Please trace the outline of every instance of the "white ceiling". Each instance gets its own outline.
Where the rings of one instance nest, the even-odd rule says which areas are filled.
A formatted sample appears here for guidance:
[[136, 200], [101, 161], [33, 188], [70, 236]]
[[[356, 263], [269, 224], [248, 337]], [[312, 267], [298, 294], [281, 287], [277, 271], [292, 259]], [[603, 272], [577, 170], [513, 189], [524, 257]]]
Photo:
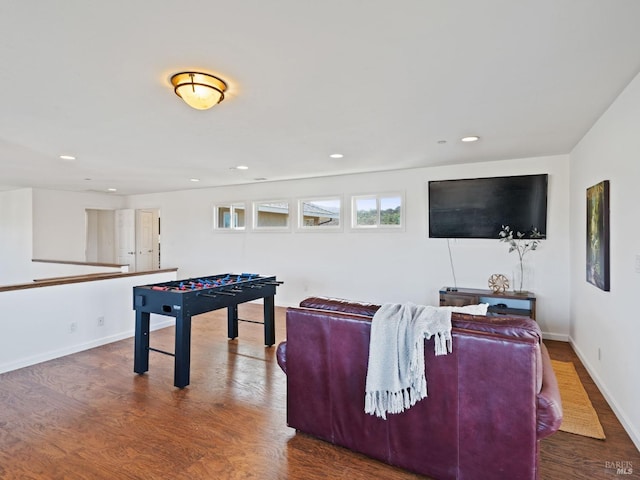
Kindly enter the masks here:
[[[273, 180], [528, 157], [568, 153], [640, 70], [640, 0], [324, 0], [150, 1], [21, 0], [0, 2], [0, 188], [35, 187], [77, 191], [103, 191], [111, 187], [124, 195]], [[173, 92], [168, 79], [174, 73], [192, 68], [222, 76], [230, 86], [224, 102], [208, 111], [191, 110]], [[458, 139], [472, 134], [481, 136], [479, 143], [463, 144]], [[73, 162], [58, 159], [62, 153], [77, 156]], [[343, 159], [329, 159], [331, 153], [344, 153]], [[238, 165], [250, 166], [246, 171], [232, 169]]]

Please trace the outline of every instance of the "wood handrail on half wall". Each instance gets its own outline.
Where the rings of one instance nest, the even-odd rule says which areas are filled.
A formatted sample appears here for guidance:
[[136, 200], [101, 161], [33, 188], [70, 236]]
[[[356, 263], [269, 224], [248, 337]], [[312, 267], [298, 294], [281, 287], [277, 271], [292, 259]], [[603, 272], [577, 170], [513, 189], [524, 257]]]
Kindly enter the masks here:
[[109, 279], [153, 274], [157, 273], [174, 272], [179, 268], [168, 268], [166, 269], [152, 270], [148, 271], [130, 272], [122, 273], [124, 272], [105, 273], [77, 275], [76, 276], [58, 277], [46, 279], [34, 280], [35, 282], [0, 286], [0, 292], [2, 292], [51, 286], [75, 283], [88, 282]]
[[62, 264], [73, 265], [81, 265], [88, 266], [103, 267], [120, 268], [128, 265], [125, 264], [117, 264], [94, 262], [70, 261], [62, 260], [40, 259], [32, 259], [31, 262], [48, 263]]

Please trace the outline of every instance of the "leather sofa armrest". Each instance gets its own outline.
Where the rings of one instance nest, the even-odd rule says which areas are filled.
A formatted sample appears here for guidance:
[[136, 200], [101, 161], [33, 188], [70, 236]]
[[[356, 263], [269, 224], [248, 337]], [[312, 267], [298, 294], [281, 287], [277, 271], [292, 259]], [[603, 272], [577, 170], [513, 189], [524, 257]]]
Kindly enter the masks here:
[[563, 414], [560, 392], [555, 374], [553, 370], [550, 357], [547, 349], [545, 345], [541, 342], [542, 374], [542, 386], [540, 391], [537, 395], [537, 438], [542, 439], [556, 432], [559, 428], [562, 422]]
[[287, 342], [283, 340], [278, 346], [276, 352], [276, 358], [278, 364], [285, 374], [287, 373], [287, 360], [286, 356]]

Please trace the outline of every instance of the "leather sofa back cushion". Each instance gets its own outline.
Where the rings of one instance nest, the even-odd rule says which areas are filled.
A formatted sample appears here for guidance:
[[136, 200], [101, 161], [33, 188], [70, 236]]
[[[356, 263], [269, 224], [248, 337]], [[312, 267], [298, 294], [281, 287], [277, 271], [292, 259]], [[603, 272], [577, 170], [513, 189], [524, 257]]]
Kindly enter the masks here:
[[[533, 320], [525, 317], [489, 316], [479, 316], [461, 313], [452, 312], [452, 327], [476, 331], [480, 331], [513, 337], [528, 338], [534, 338], [539, 341], [542, 337], [538, 324]], [[300, 307], [339, 312], [372, 317], [381, 305], [352, 301], [338, 298], [322, 297], [310, 297], [300, 302]]]
[[[480, 316], [456, 312], [452, 312], [452, 327], [454, 328], [500, 335], [507, 337], [528, 338], [533, 339], [539, 344], [542, 340], [542, 335], [538, 324], [530, 318], [514, 316]], [[300, 302], [300, 307], [328, 311], [332, 311], [372, 318], [375, 313], [380, 307], [380, 305], [337, 298], [323, 297], [310, 297]], [[537, 363], [536, 389], [538, 393], [542, 386], [542, 361], [539, 354], [536, 359]]]

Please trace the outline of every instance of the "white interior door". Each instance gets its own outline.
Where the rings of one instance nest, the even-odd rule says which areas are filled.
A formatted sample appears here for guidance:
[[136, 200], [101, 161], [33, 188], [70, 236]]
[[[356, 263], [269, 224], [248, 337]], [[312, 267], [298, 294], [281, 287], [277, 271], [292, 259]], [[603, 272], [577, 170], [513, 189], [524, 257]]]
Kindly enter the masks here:
[[154, 270], [158, 268], [154, 263], [154, 216], [154, 212], [146, 210], [137, 210], [136, 249], [136, 271], [143, 271]]
[[86, 237], [85, 260], [87, 262], [98, 262], [98, 248], [99, 242], [97, 210], [89, 209], [85, 209], [86, 227]]
[[97, 261], [101, 263], [116, 263], [115, 238], [115, 211], [106, 209], [97, 211], [97, 217], [98, 221], [97, 230], [98, 241], [97, 246]]
[[116, 240], [117, 264], [129, 265], [129, 271], [135, 271], [136, 267], [135, 210], [131, 209], [116, 210]]

